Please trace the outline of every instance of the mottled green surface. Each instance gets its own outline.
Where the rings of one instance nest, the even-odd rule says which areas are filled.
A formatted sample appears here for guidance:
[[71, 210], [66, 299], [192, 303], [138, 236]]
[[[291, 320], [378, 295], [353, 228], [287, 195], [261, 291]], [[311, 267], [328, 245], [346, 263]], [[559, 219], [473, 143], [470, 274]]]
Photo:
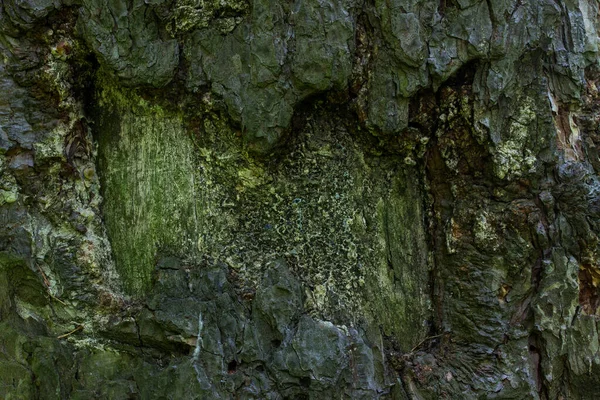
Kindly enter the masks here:
[[[313, 122], [300, 130], [289, 154], [282, 154], [277, 163], [252, 160], [232, 133], [229, 143], [217, 145], [218, 134], [210, 120], [193, 138], [186, 130], [181, 118], [159, 108], [153, 110], [142, 102], [131, 111], [109, 108], [119, 100], [102, 99], [98, 132], [101, 181], [104, 187], [104, 214], [112, 247], [117, 269], [129, 293], [139, 295], [150, 291], [156, 258], [161, 254], [172, 254], [187, 260], [198, 260], [205, 256], [228, 265], [251, 290], [258, 290], [260, 277], [271, 260], [284, 257], [304, 284], [308, 295], [306, 302], [312, 312], [342, 321], [364, 317], [377, 320], [388, 334], [401, 338], [407, 348], [413, 346], [426, 334], [428, 265], [422, 206], [423, 198], [418, 188], [420, 171], [406, 166], [401, 160], [368, 155], [368, 142], [356, 142], [344, 120], [325, 121], [326, 114], [317, 115]], [[398, 313], [388, 313], [390, 304]]]
[[105, 203], [104, 212], [107, 230], [111, 242], [117, 269], [128, 292], [138, 294], [148, 291], [151, 286], [151, 276], [155, 266], [155, 257], [158, 252], [172, 252], [191, 257], [198, 252], [198, 240], [204, 216], [202, 204], [203, 195], [193, 145], [190, 135], [184, 129], [182, 117], [166, 115], [160, 108], [153, 109], [132, 95], [131, 102], [142, 102], [132, 109], [124, 108], [125, 98], [111, 98], [108, 94], [100, 103], [101, 114], [98, 118], [99, 163]]
[[600, 382], [598, 331], [600, 269], [598, 259], [600, 205], [598, 27], [597, 1], [364, 1], [62, 0], [6, 0], [0, 4], [0, 397], [8, 399], [211, 399], [215, 398], [594, 399]]

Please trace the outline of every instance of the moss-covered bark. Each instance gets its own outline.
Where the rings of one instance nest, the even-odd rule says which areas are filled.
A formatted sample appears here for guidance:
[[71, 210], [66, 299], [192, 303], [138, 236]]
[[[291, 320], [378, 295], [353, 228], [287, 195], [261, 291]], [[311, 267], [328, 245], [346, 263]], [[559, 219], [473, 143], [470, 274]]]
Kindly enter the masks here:
[[96, 133], [98, 146], [100, 174], [103, 190], [105, 222], [120, 279], [130, 294], [142, 294], [150, 290], [157, 253], [170, 251], [185, 256], [192, 257], [198, 253], [198, 241], [204, 214], [202, 210], [203, 196], [198, 165], [195, 161], [195, 151], [190, 134], [185, 131], [182, 115], [170, 115], [157, 107], [151, 107], [133, 94], [111, 94], [109, 89], [104, 89], [98, 102]]
[[600, 375], [597, 316], [600, 303], [598, 253], [598, 4], [594, 2], [398, 1], [240, 1], [6, 0], [0, 8], [0, 398], [309, 398], [313, 399], [348, 398], [593, 398]]

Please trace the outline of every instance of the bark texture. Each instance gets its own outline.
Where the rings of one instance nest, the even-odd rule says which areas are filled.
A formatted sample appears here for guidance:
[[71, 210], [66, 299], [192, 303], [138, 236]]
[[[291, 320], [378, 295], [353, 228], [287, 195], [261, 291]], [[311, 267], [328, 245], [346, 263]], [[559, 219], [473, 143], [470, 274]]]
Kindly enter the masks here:
[[600, 134], [599, 3], [594, 0], [414, 0], [5, 0], [0, 3], [0, 397], [6, 399], [324, 399], [341, 398], [364, 399], [595, 399], [600, 385], [600, 240]]

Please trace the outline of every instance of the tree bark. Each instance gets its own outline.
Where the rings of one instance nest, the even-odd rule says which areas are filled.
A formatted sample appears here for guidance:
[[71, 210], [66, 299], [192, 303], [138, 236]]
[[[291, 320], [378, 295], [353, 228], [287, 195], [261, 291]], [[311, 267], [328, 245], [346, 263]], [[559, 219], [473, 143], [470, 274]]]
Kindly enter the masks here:
[[256, 0], [4, 0], [0, 5], [0, 397], [8, 399], [198, 399], [237, 398], [476, 399], [595, 399], [600, 385], [599, 286], [600, 183], [599, 4], [593, 0], [470, 1]]

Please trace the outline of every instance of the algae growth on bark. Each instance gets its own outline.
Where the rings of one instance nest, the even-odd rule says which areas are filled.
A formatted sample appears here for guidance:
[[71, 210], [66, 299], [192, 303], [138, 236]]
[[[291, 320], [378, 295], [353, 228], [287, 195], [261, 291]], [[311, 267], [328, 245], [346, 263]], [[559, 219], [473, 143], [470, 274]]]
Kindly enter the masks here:
[[594, 0], [471, 1], [257, 0], [5, 0], [0, 3], [0, 399], [299, 399], [479, 399], [595, 399], [600, 381], [599, 315], [600, 133], [599, 4]]

